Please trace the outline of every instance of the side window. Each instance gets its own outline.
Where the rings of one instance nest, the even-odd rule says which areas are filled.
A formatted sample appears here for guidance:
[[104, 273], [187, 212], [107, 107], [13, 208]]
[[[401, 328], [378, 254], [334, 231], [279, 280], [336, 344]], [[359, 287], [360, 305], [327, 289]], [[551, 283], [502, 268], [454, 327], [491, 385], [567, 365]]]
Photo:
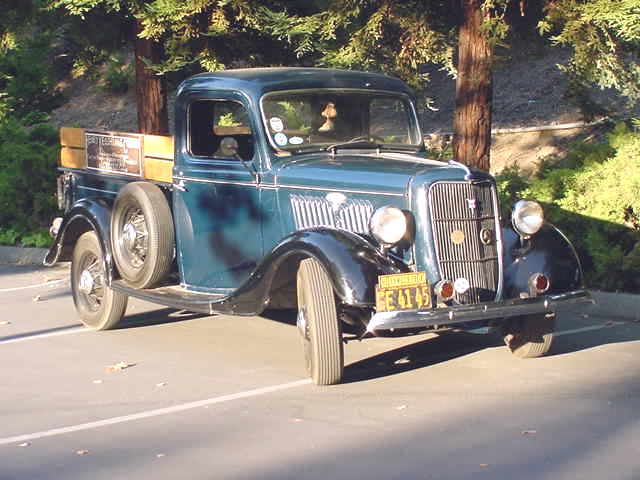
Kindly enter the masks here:
[[254, 152], [254, 142], [248, 115], [242, 104], [234, 101], [220, 100], [197, 100], [190, 104], [188, 122], [189, 150], [192, 155], [202, 157], [219, 158], [233, 160], [252, 160]]
[[371, 101], [369, 110], [370, 126], [369, 130], [370, 134], [384, 139], [385, 143], [408, 143], [410, 140], [407, 128], [408, 124], [407, 117], [408, 114], [404, 103], [398, 99], [381, 97]]

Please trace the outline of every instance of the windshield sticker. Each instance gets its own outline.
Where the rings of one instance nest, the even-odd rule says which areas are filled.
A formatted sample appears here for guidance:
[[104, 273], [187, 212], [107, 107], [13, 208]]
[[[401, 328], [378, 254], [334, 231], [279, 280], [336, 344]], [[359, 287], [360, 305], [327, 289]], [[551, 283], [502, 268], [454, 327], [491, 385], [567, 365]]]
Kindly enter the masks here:
[[288, 140], [287, 136], [283, 133], [280, 132], [275, 134], [273, 138], [274, 138], [275, 143], [279, 146], [285, 146], [288, 144]]
[[299, 145], [303, 143], [304, 142], [303, 138], [296, 136], [289, 138], [289, 143], [293, 145]]
[[278, 117], [271, 117], [269, 121], [271, 129], [275, 132], [282, 132], [284, 129], [284, 125], [282, 120]]

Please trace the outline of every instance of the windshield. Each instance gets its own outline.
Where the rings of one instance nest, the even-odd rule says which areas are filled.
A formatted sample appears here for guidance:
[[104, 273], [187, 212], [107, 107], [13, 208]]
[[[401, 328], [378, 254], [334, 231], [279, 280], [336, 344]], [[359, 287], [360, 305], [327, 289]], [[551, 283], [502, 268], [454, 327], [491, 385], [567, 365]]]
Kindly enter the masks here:
[[262, 114], [271, 143], [279, 150], [299, 151], [309, 149], [323, 149], [333, 145], [343, 148], [373, 143], [377, 146], [416, 149], [422, 145], [421, 138], [414, 111], [409, 98], [401, 94], [385, 92], [370, 92], [328, 89], [324, 90], [278, 92], [265, 95], [262, 100]]

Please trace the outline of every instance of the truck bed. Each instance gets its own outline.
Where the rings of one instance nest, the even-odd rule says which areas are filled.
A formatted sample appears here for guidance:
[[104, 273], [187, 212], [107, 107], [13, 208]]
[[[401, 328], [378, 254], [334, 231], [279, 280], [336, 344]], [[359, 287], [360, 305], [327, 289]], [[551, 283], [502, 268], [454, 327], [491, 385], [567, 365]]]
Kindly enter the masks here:
[[61, 127], [60, 132], [61, 151], [60, 156], [60, 166], [67, 169], [78, 170], [88, 170], [97, 173], [103, 173], [167, 183], [172, 183], [172, 171], [174, 163], [174, 144], [173, 137], [130, 133], [87, 130], [81, 128]]

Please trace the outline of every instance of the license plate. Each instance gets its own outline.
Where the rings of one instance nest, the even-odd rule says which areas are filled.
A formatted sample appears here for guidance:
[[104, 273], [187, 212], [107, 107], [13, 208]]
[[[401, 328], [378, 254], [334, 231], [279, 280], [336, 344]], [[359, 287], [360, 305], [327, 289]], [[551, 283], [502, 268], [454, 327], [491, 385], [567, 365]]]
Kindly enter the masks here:
[[430, 288], [426, 276], [426, 272], [412, 272], [399, 274], [384, 275], [378, 276], [378, 285], [376, 285], [376, 311], [381, 312], [430, 308], [431, 304]]

